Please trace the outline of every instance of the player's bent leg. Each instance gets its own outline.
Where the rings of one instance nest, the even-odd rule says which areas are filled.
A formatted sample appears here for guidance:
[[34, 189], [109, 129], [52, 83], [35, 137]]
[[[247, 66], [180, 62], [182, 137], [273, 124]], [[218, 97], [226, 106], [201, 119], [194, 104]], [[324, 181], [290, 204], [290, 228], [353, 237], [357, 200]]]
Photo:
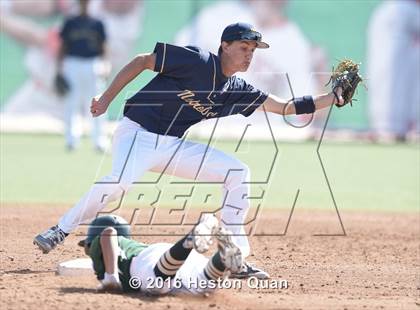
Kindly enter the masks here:
[[224, 272], [225, 274], [226, 267], [222, 261], [219, 251], [210, 258], [204, 270], [204, 274], [207, 279], [210, 280], [216, 280], [224, 277]]
[[231, 232], [221, 227], [216, 234], [216, 236], [218, 243], [218, 250], [211, 258], [208, 262], [204, 270], [204, 274], [208, 280], [216, 280], [223, 277], [226, 271], [234, 272], [238, 272], [240, 270], [243, 263], [243, 257], [240, 249], [233, 241]]
[[107, 204], [116, 200], [129, 190], [129, 184], [120, 182], [118, 182], [118, 177], [114, 176], [106, 176], [99, 182], [93, 185], [89, 191], [82, 197], [80, 201], [61, 218], [58, 225], [61, 229], [67, 233], [71, 232], [80, 224], [92, 221], [96, 216]]
[[218, 251], [209, 262], [205, 269], [205, 274], [208, 279], [216, 280], [217, 277], [221, 278], [225, 270], [230, 270], [230, 278], [236, 278], [241, 279], [248, 278], [252, 276], [261, 279], [266, 279], [270, 276], [263, 270], [253, 266], [245, 261], [239, 247], [235, 243], [232, 237], [232, 233], [224, 228], [222, 226], [216, 235], [218, 242]]
[[201, 218], [199, 224], [195, 226], [190, 233], [180, 240], [162, 255], [154, 268], [154, 272], [157, 277], [161, 277], [165, 280], [168, 278], [173, 278], [187, 259], [193, 248], [195, 248], [199, 253], [203, 253], [209, 249], [209, 247], [212, 243], [212, 237], [216, 232], [218, 225], [218, 219], [212, 214], [204, 214]]
[[[236, 245], [240, 248], [243, 257], [247, 257], [250, 252], [250, 248], [247, 235], [244, 228], [244, 224], [250, 204], [249, 199], [250, 185], [249, 187], [250, 175], [250, 170], [247, 165], [235, 158], [223, 152], [199, 143], [185, 141], [181, 147], [175, 150], [175, 154], [168, 155], [168, 161], [160, 163], [152, 169], [154, 171], [202, 182], [220, 182], [223, 187], [224, 197], [221, 217], [222, 225], [233, 233], [232, 237]], [[268, 277], [268, 274], [262, 270], [244, 262], [241, 272], [231, 274], [242, 278], [253, 276], [264, 278]]]
[[243, 225], [250, 205], [248, 196], [249, 194], [250, 168], [239, 160], [221, 151], [202, 144], [188, 141], [184, 141], [181, 147], [174, 149], [172, 154], [167, 155], [167, 161], [161, 162], [156, 166], [152, 168], [152, 171], [173, 175], [179, 177], [202, 182], [220, 183], [222, 185], [224, 194], [221, 219], [224, 226], [233, 232], [235, 240], [240, 247], [244, 256], [249, 256], [249, 246], [246, 234], [243, 229]]
[[225, 183], [223, 185], [223, 190], [224, 204], [221, 213], [221, 221], [223, 226], [227, 229], [232, 232], [234, 241], [241, 249], [243, 256], [246, 257], [250, 254], [250, 248], [247, 235], [245, 231], [244, 223], [250, 206], [249, 198], [250, 188], [249, 184], [250, 178], [250, 171], [247, 165], [237, 160], [232, 160], [227, 166], [227, 174]]
[[160, 277], [164, 280], [175, 277], [176, 274], [190, 254], [192, 247], [189, 247], [188, 236], [186, 236], [180, 240], [176, 243], [162, 255], [156, 264], [154, 268], [154, 273], [156, 277]]
[[124, 118], [121, 122], [114, 135], [112, 174], [95, 183], [91, 188], [72, 209], [71, 209], [60, 219], [59, 224], [36, 236], [33, 242], [46, 254], [63, 242], [66, 235], [74, 230], [79, 224], [89, 222], [95, 218], [98, 213], [109, 203], [118, 199], [128, 191], [134, 181], [138, 180], [144, 172], [152, 166], [156, 156], [147, 147], [148, 144], [142, 144], [138, 136], [138, 126], [132, 125], [134, 123]]
[[186, 263], [180, 271], [179, 275], [183, 284], [183, 285], [179, 292], [187, 292], [195, 295], [198, 294], [206, 294], [214, 292], [219, 286], [220, 281], [224, 279], [230, 272], [240, 270], [243, 260], [239, 247], [235, 245], [231, 237], [231, 233], [227, 231], [223, 228], [219, 228], [215, 235], [218, 241], [218, 250], [209, 260], [195, 251], [189, 257]]
[[[244, 224], [250, 206], [249, 199], [250, 188], [249, 184], [250, 178], [250, 171], [247, 165], [233, 158], [225, 158], [226, 161], [225, 166], [227, 169], [225, 181], [223, 185], [224, 195], [224, 203], [221, 214], [221, 218], [222, 226], [233, 234], [229, 237], [240, 250], [243, 258], [247, 257], [250, 252], [250, 246]], [[244, 260], [241, 267], [231, 271], [231, 277], [238, 278], [246, 278], [254, 276], [260, 279], [265, 279], [269, 278], [269, 274], [263, 270], [252, 265]], [[234, 255], [229, 255], [228, 258], [232, 258], [237, 261]]]
[[242, 253], [239, 247], [235, 243], [232, 237], [232, 232], [222, 227], [217, 232], [216, 236], [218, 243], [218, 253], [226, 269], [234, 273], [239, 272], [244, 262]]

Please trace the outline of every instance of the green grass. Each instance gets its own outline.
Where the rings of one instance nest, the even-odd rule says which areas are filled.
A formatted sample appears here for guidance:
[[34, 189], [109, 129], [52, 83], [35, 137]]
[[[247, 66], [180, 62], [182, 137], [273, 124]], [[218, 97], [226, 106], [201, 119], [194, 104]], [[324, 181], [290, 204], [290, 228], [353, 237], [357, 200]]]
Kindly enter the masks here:
[[[84, 140], [80, 149], [73, 153], [65, 153], [63, 137], [51, 135], [33, 135], [1, 134], [1, 187], [0, 196], [1, 202], [36, 203], [59, 203], [68, 204], [76, 202], [93, 182], [110, 171], [111, 163], [111, 155], [97, 155], [88, 141]], [[368, 210], [419, 211], [420, 165], [420, 154], [418, 145], [399, 145], [385, 146], [356, 143], [323, 143], [320, 152], [338, 207], [344, 210], [359, 209]], [[317, 143], [287, 143], [277, 142], [279, 152], [268, 182], [252, 185], [252, 196], [259, 196], [264, 191], [264, 198], [252, 200], [253, 207], [260, 203], [264, 207], [291, 207], [296, 191], [301, 189], [297, 207], [314, 208], [333, 208], [333, 203], [316, 152]], [[221, 141], [211, 145], [239, 158], [251, 167], [253, 183], [266, 181], [275, 153], [275, 146], [266, 142], [244, 142], [236, 153], [236, 142]], [[176, 194], [189, 194], [193, 185], [172, 184], [175, 179], [165, 177], [156, 184], [137, 185], [124, 201], [131, 205], [142, 206], [155, 200], [158, 188], [162, 190], [160, 204], [181, 208], [186, 198], [173, 199]], [[193, 194], [187, 206], [216, 208], [220, 201], [220, 185], [200, 185], [195, 187]], [[157, 174], [149, 173], [141, 180], [148, 181], [156, 180]], [[205, 206], [204, 199], [207, 193], [213, 194], [213, 198]], [[137, 201], [139, 193], [144, 193], [143, 200]]]

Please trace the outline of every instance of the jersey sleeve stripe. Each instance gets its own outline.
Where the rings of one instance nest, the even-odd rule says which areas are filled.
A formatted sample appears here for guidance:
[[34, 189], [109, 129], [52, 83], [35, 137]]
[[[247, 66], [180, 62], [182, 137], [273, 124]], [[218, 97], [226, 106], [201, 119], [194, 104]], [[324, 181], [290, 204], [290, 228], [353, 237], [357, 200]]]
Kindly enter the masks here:
[[163, 72], [164, 66], [166, 55], [166, 43], [164, 43], [163, 48], [163, 54], [161, 67], [160, 72], [161, 73]]
[[214, 104], [214, 102], [211, 98], [212, 95], [215, 89], [216, 79], [216, 74], [217, 72], [216, 65], [213, 55], [211, 55], [212, 60], [213, 64], [213, 83], [212, 90], [207, 97], [208, 100], [213, 104]]
[[250, 107], [261, 97], [262, 93], [260, 93], [260, 95], [251, 103], [243, 110], [241, 111], [244, 112], [245, 111]]

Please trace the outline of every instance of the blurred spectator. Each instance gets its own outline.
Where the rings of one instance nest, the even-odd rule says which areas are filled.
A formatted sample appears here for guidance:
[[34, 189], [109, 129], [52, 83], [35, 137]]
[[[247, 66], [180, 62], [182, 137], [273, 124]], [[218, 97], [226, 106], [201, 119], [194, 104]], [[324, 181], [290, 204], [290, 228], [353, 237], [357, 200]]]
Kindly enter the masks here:
[[[226, 25], [239, 21], [247, 22], [256, 26], [263, 33], [264, 37], [270, 44], [270, 48], [264, 53], [255, 53], [253, 63], [247, 73], [241, 75], [255, 85], [282, 97], [292, 97], [286, 78], [288, 72], [296, 96], [302, 95], [313, 92], [318, 84], [312, 77], [313, 67], [326, 69], [325, 53], [318, 47], [312, 45], [301, 30], [298, 25], [286, 17], [285, 12], [288, 0], [243, 0], [241, 1], [219, 1], [204, 8], [193, 18], [192, 22], [179, 31], [175, 38], [175, 43], [179, 45], [197, 45], [216, 54], [220, 43], [220, 34]], [[217, 16], [217, 23], [214, 22], [214, 16]], [[314, 58], [313, 50], [317, 51]]]
[[[64, 118], [64, 106], [60, 103], [64, 100], [55, 93], [53, 81], [56, 73], [57, 57], [60, 45], [59, 25], [45, 26], [45, 20], [51, 17], [55, 18], [57, 14], [67, 16], [71, 14], [76, 15], [80, 10], [79, 0], [47, 0], [43, 1], [33, 0], [18, 1], [2, 0], [0, 4], [0, 31], [24, 46], [25, 50], [23, 61], [28, 77], [6, 101], [2, 107], [2, 126], [18, 131], [37, 130], [51, 132], [59, 132]], [[117, 72], [129, 59], [134, 49], [141, 31], [141, 24], [143, 9], [143, 1], [137, 0], [91, 0], [88, 7], [89, 15], [101, 19], [107, 32], [107, 48], [112, 69]], [[104, 86], [104, 79], [98, 79], [98, 93]], [[42, 17], [42, 23], [40, 18], [34, 20], [33, 17]]]
[[[286, 16], [285, 10], [289, 0], [243, 0], [241, 1], [219, 1], [204, 8], [193, 18], [192, 22], [183, 28], [175, 37], [175, 43], [179, 45], [196, 45], [209, 50], [216, 54], [220, 43], [220, 34], [226, 25], [239, 21], [247, 22], [256, 26], [270, 45], [269, 49], [263, 53], [255, 52], [252, 64], [247, 72], [238, 74], [253, 85], [284, 98], [293, 98], [287, 79], [286, 72], [289, 77], [295, 97], [323, 90], [317, 88], [325, 84], [329, 77], [326, 58], [326, 54], [322, 48], [312, 45], [298, 26]], [[266, 116], [261, 112], [256, 112], [246, 120], [241, 120], [233, 118], [226, 120], [222, 120], [226, 127], [227, 122], [233, 123], [254, 121], [253, 127], [266, 123]], [[287, 126], [280, 115], [267, 115], [272, 126], [279, 128]], [[300, 117], [298, 122], [302, 125], [309, 121], [306, 117]], [[214, 16], [218, 16], [215, 23]], [[322, 127], [323, 123], [318, 126]]]
[[368, 32], [368, 72], [367, 76], [370, 119], [374, 134], [374, 139], [382, 141], [405, 141], [410, 131], [414, 131], [418, 138], [420, 131], [420, 8], [420, 0], [399, 0], [397, 1], [384, 1], [375, 10], [370, 21]]
[[[266, 53], [255, 53], [252, 66], [243, 76], [248, 81], [257, 87], [264, 89], [283, 98], [297, 97], [316, 92], [323, 92], [323, 86], [329, 78], [326, 55], [323, 49], [312, 44], [297, 24], [290, 20], [286, 15], [286, 9], [289, 1], [283, 0], [274, 1], [270, 0], [247, 0], [249, 6], [255, 17], [257, 27], [263, 34], [270, 46]], [[290, 124], [304, 126], [310, 122], [312, 117], [306, 115], [289, 119]], [[283, 116], [269, 114], [268, 117], [272, 124], [286, 124], [282, 121]], [[322, 127], [327, 110], [317, 115], [317, 127]], [[265, 116], [260, 113], [253, 117], [260, 117], [260, 121], [264, 121]], [[293, 94], [291, 90], [286, 76], [290, 79]]]
[[[69, 90], [65, 97], [65, 131], [66, 145], [68, 150], [73, 150], [77, 145], [79, 141], [80, 135], [75, 122], [77, 114], [81, 111], [86, 117], [90, 116], [89, 109], [91, 99], [98, 93], [97, 84], [98, 75], [105, 77], [109, 76], [110, 70], [109, 63], [105, 60], [106, 50], [106, 37], [104, 25], [100, 20], [92, 17], [88, 13], [87, 8], [89, 0], [79, 0], [80, 6], [80, 14], [66, 19], [60, 33], [62, 39], [57, 68], [58, 75], [62, 75], [69, 85]], [[102, 128], [104, 118], [92, 118], [92, 139], [96, 149], [99, 151], [104, 151], [107, 143], [106, 137], [103, 133]]]
[[270, 43], [270, 49], [265, 53], [255, 53], [253, 61], [254, 63], [246, 74], [245, 78], [257, 87], [267, 89], [267, 91], [284, 98], [291, 98], [292, 94], [286, 76], [286, 72], [289, 76], [290, 80], [295, 96], [301, 96], [314, 91], [315, 82], [311, 77], [312, 67], [311, 44], [299, 27], [285, 15], [285, 11], [288, 1], [252, 0], [248, 2], [256, 20], [256, 26], [264, 35], [265, 40]]
[[11, 14], [26, 16], [37, 17], [42, 17], [49, 16], [52, 12], [56, 11], [59, 2], [55, 0], [45, 0], [41, 1], [31, 0], [22, 1], [10, 0], [2, 0], [0, 3], [0, 7], [2, 14], [8, 15]]
[[90, 0], [88, 10], [91, 16], [98, 18], [104, 23], [107, 35], [107, 46], [109, 54], [109, 59], [112, 65], [113, 72], [118, 72], [129, 60], [132, 54], [135, 49], [135, 45], [142, 31], [142, 25], [144, 6], [143, 1], [139, 0]]
[[23, 83], [7, 100], [4, 105], [2, 112], [6, 114], [8, 119], [14, 119], [11, 121], [17, 129], [19, 126], [24, 127], [29, 125], [26, 116], [31, 117], [31, 122], [44, 122], [48, 119], [52, 126], [60, 126], [63, 112], [62, 107], [58, 105], [59, 99], [53, 90], [53, 82], [56, 69], [56, 59], [59, 47], [59, 36], [57, 27], [46, 27], [28, 17], [20, 15], [15, 15], [19, 12], [28, 15], [32, 10], [38, 14], [55, 14], [56, 10], [54, 7], [50, 6], [51, 2], [25, 1], [25, 7], [19, 2], [5, 1], [1, 1], [1, 9], [0, 28], [2, 32], [26, 47], [24, 57], [23, 64], [27, 71], [28, 78]]
[[239, 21], [255, 25], [255, 18], [246, 0], [226, 0], [224, 1], [217, 1], [205, 7], [198, 12], [193, 12], [194, 15], [192, 21], [181, 29], [175, 36], [175, 44], [180, 45], [188, 45], [199, 46], [204, 49], [216, 54], [220, 45], [220, 36], [226, 26]]

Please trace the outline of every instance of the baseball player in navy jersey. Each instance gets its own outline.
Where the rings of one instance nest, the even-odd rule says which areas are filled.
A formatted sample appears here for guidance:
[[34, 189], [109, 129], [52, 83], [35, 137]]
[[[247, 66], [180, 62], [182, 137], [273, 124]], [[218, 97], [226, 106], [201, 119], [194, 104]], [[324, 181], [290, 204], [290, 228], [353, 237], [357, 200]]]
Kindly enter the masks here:
[[[68, 83], [68, 92], [64, 95], [65, 107], [65, 132], [66, 146], [69, 151], [73, 150], [77, 147], [80, 137], [80, 131], [76, 126], [76, 117], [81, 111], [86, 117], [89, 113], [89, 101], [98, 91], [100, 84], [99, 73], [106, 76], [109, 70], [106, 65], [106, 35], [103, 23], [99, 20], [88, 15], [87, 10], [88, 0], [79, 0], [80, 6], [80, 15], [69, 17], [65, 22], [61, 30], [60, 35], [62, 42], [57, 64], [58, 76], [62, 76]], [[92, 121], [91, 135], [95, 148], [99, 151], [105, 151], [107, 144], [107, 139], [102, 129], [104, 117], [98, 117]], [[104, 68], [99, 72], [98, 68]]]
[[[216, 118], [237, 114], [249, 116], [257, 109], [282, 115], [311, 113], [334, 104], [343, 105], [342, 89], [338, 88], [333, 92], [316, 96], [304, 96], [289, 102], [255, 88], [233, 74], [246, 71], [251, 63], [253, 54], [257, 48], [269, 48], [268, 44], [262, 41], [262, 36], [251, 25], [244, 23], [235, 23], [226, 27], [222, 35], [218, 56], [193, 46], [182, 47], [163, 43], [157, 43], [152, 53], [138, 55], [119, 72], [105, 92], [92, 100], [91, 112], [94, 117], [102, 115], [119, 92], [131, 81], [146, 69], [158, 72], [153, 79], [126, 102], [124, 116], [114, 134], [112, 171], [84, 195], [79, 202], [62, 217], [57, 225], [35, 237], [34, 242], [45, 254], [50, 251], [81, 223], [89, 222], [110, 202], [119, 198], [148, 170], [177, 176], [202, 182], [223, 182], [224, 199], [221, 214], [222, 224], [234, 233], [233, 240], [240, 249], [243, 257], [248, 257], [250, 250], [248, 240], [243, 225], [249, 208], [250, 176], [249, 168], [238, 159], [205, 145], [181, 139], [189, 127], [205, 119]], [[245, 261], [241, 270], [233, 276], [241, 278], [252, 276], [267, 278], [268, 274], [262, 270], [250, 265]]]

